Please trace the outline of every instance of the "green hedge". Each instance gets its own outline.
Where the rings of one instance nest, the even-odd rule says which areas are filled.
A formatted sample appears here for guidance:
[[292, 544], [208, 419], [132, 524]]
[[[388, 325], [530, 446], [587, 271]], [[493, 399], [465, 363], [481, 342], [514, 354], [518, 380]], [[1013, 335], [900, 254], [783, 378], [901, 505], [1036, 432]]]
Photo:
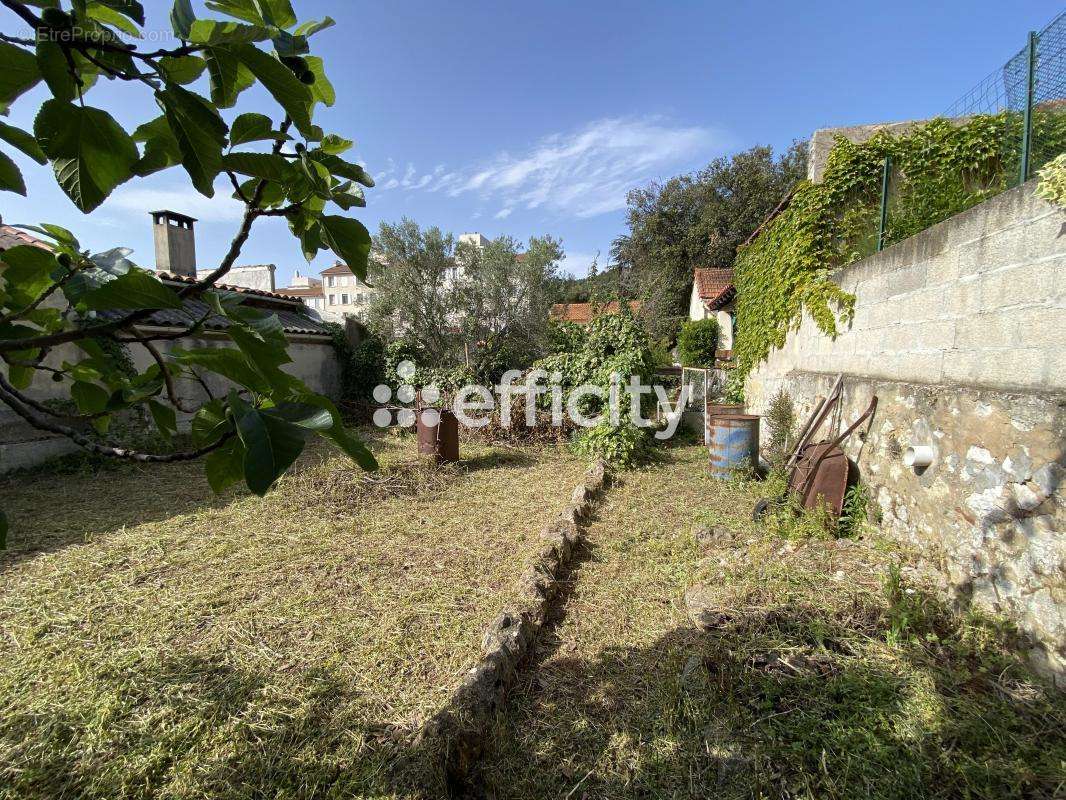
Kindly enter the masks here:
[[717, 321], [711, 317], [701, 320], [689, 321], [682, 324], [678, 339], [678, 355], [681, 365], [687, 367], [699, 367], [710, 368], [714, 367], [719, 337], [719, 327]]

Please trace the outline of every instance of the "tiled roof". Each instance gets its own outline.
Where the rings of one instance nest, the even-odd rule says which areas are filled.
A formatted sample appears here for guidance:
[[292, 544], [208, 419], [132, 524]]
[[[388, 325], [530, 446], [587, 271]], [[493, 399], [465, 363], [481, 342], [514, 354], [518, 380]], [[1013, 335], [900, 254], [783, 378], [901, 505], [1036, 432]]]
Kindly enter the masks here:
[[[284, 302], [300, 302], [299, 297], [268, 291], [219, 283], [215, 283], [215, 288], [225, 291], [229, 291]], [[192, 284], [197, 282], [196, 278], [164, 272], [155, 273], [165, 282]]]
[[[579, 324], [587, 324], [595, 316], [618, 313], [621, 305], [616, 301], [612, 301], [605, 304], [579, 303], [563, 303], [553, 305], [550, 314], [550, 318], [557, 321], [564, 321]], [[631, 312], [635, 314], [641, 309], [641, 301], [630, 301], [628, 305]], [[594, 309], [599, 312], [594, 315]]]
[[315, 284], [317, 285], [305, 287], [302, 286], [285, 288], [281, 291], [290, 296], [298, 298], [311, 297], [320, 297], [324, 296], [323, 287], [319, 284]]
[[0, 225], [0, 252], [21, 245], [30, 245], [50, 250], [52, 248], [48, 244], [40, 240], [23, 230], [7, 225]]
[[[308, 316], [302, 302], [299, 308], [293, 309], [276, 304], [264, 304], [263, 308], [277, 316], [287, 334], [331, 336], [331, 331], [324, 322]], [[181, 310], [164, 309], [153, 312], [149, 318], [140, 324], [141, 326], [176, 327], [189, 327], [196, 321], [208, 314], [210, 307], [201, 300], [190, 299], [185, 301]], [[204, 324], [204, 328], [211, 330], [224, 330], [230, 324], [228, 319], [211, 314]], [[105, 312], [101, 315], [107, 317], [117, 316], [121, 312]]]
[[350, 267], [342, 262], [339, 262], [334, 265], [324, 270], [320, 273], [321, 275], [342, 274], [354, 274]]
[[734, 277], [732, 268], [696, 268], [694, 272], [694, 281], [699, 298], [708, 304], [715, 303], [725, 293], [733, 288], [733, 281]]
[[[253, 305], [269, 310], [277, 315], [287, 333], [330, 336], [331, 330], [322, 322], [309, 316], [300, 297], [216, 283], [216, 288], [245, 295]], [[183, 310], [156, 310], [142, 325], [153, 325], [163, 327], [187, 327], [208, 313], [210, 307], [199, 299], [184, 300]], [[5, 225], [0, 225], [0, 252], [22, 244], [51, 249], [47, 243], [22, 230]], [[195, 283], [197, 279], [161, 272], [159, 276], [165, 283], [181, 285]], [[203, 326], [208, 329], [221, 330], [228, 326], [228, 320], [211, 314]], [[102, 312], [103, 317], [116, 317], [120, 312]]]

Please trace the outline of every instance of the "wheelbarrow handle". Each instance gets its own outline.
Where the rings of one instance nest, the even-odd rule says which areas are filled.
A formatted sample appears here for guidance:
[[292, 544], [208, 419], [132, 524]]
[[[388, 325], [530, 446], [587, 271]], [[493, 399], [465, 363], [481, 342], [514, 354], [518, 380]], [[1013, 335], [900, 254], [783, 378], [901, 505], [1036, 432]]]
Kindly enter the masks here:
[[833, 447], [839, 446], [845, 439], [874, 414], [878, 404], [878, 396], [873, 396], [869, 405], [865, 411], [833, 442]]

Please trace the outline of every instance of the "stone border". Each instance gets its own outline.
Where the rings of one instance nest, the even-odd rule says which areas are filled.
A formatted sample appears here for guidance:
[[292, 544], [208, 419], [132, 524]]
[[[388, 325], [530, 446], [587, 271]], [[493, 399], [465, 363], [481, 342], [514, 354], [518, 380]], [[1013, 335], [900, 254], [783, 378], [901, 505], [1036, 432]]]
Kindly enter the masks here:
[[519, 579], [519, 596], [514, 606], [501, 612], [489, 625], [482, 640], [482, 656], [467, 673], [446, 707], [427, 722], [418, 738], [434, 737], [445, 740], [445, 769], [449, 786], [470, 786], [483, 750], [484, 736], [495, 712], [503, 702], [514, 681], [517, 669], [529, 655], [568, 570], [575, 550], [582, 540], [584, 523], [588, 520], [599, 496], [610, 480], [607, 464], [598, 458], [586, 471], [583, 482], [575, 488], [569, 505], [540, 531], [543, 547]]

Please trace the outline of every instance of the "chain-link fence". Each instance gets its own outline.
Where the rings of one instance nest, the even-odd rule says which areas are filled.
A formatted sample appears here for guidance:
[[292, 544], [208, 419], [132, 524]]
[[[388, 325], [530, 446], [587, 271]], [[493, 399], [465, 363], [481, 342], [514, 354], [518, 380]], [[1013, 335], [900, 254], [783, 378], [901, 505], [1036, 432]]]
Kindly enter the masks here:
[[1012, 186], [1025, 181], [1046, 163], [1061, 153], [1066, 140], [1066, 12], [1062, 12], [1041, 31], [1031, 33], [1027, 42], [1012, 58], [951, 105], [943, 115], [949, 118], [971, 118], [978, 115], [996, 116], [1002, 129], [1004, 168], [1007, 185]]
[[972, 165], [957, 169], [949, 158], [942, 164], [923, 164], [919, 181], [910, 181], [906, 172], [891, 157], [885, 160], [880, 201], [862, 212], [862, 225], [855, 225], [849, 247], [862, 256], [907, 237], [1034, 176], [1039, 169], [1066, 150], [1066, 11], [1040, 31], [1030, 33], [1024, 46], [1004, 64], [962, 96], [941, 115], [952, 124], [965, 125], [975, 131], [965, 154]]

